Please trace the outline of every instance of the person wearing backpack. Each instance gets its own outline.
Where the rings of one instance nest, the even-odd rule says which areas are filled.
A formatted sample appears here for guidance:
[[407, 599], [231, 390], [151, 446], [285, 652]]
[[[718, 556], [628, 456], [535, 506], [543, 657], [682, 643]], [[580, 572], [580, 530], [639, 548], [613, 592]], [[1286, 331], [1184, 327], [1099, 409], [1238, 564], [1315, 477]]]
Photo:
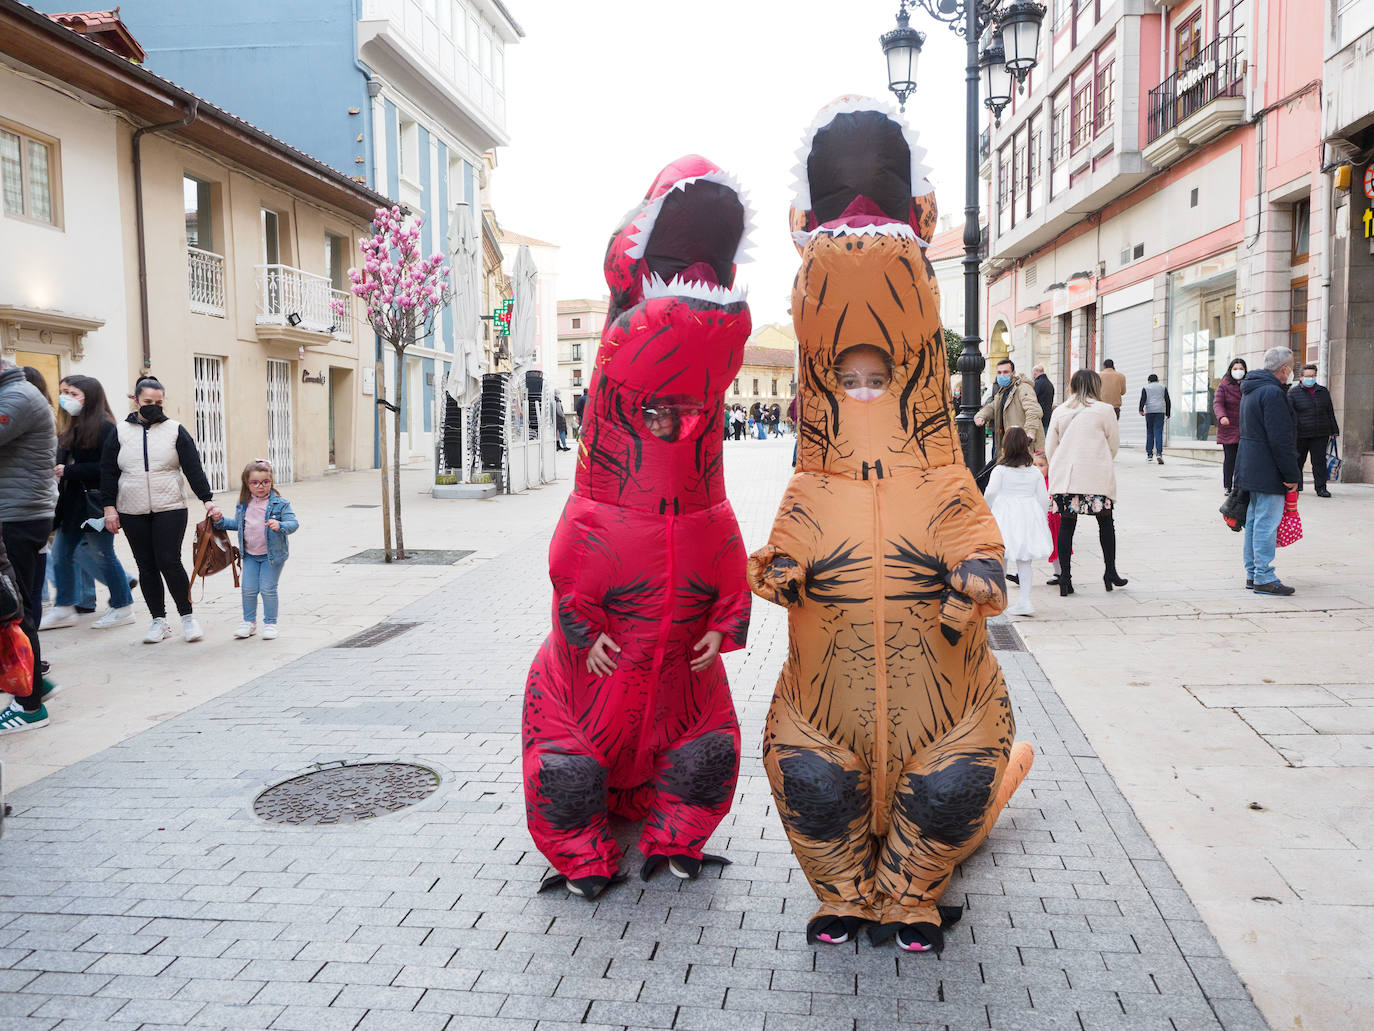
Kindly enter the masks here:
[[289, 555], [288, 535], [296, 531], [299, 523], [289, 502], [275, 491], [271, 463], [265, 459], [256, 459], [245, 466], [241, 478], [241, 489], [235, 515], [230, 518], [221, 517], [215, 520], [215, 529], [238, 530], [243, 573], [242, 580], [243, 621], [233, 635], [237, 639], [245, 639], [257, 632], [258, 599], [261, 595], [263, 616], [262, 639], [271, 640], [278, 636], [278, 585], [281, 573]]

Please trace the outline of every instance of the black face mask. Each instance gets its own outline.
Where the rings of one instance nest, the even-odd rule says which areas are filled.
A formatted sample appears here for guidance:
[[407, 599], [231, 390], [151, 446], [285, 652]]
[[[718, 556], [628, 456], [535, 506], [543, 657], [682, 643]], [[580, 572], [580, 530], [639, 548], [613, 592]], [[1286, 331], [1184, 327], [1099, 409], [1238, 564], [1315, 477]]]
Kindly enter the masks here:
[[151, 404], [146, 404], [139, 407], [139, 413], [144, 421], [150, 424], [166, 420], [161, 405]]

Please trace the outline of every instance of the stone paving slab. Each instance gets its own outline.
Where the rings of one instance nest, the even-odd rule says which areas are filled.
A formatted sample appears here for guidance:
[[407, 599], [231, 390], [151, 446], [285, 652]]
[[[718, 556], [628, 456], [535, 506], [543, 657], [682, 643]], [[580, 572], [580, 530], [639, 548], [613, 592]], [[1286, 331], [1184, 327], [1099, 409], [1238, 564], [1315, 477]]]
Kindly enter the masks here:
[[[519, 709], [526, 666], [547, 629], [546, 538], [536, 538], [471, 571], [392, 617], [421, 625], [372, 649], [324, 649], [19, 791], [1, 848], [11, 871], [31, 871], [0, 902], [0, 1027], [446, 1028], [457, 1029], [649, 1028], [862, 1031], [904, 1026], [962, 1029], [1260, 1029], [1266, 1026], [1188, 899], [1032, 656], [1002, 651], [1021, 735], [1037, 746], [1036, 765], [984, 847], [960, 868], [945, 899], [968, 907], [940, 958], [859, 944], [813, 949], [802, 933], [815, 902], [788, 849], [757, 754], [763, 717], [788, 641], [781, 611], [758, 603], [749, 649], [727, 659], [744, 733], [745, 752], [736, 804], [710, 846], [734, 861], [692, 883], [632, 878], [590, 905], [560, 892], [536, 893], [547, 868], [525, 830], [520, 778]], [[398, 814], [344, 827], [287, 827], [264, 824], [250, 813], [256, 792], [317, 763], [398, 758], [431, 765], [443, 778], [435, 796]], [[771, 505], [739, 505], [751, 541], [772, 516]]]

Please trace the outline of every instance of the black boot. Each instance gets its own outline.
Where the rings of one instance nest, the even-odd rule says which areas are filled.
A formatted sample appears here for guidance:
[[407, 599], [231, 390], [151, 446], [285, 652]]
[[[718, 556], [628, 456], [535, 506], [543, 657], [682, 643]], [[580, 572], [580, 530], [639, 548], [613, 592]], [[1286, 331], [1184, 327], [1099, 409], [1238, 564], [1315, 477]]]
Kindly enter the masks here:
[[1060, 596], [1064, 597], [1074, 593], [1071, 576], [1071, 559], [1073, 540], [1077, 519], [1076, 514], [1064, 513], [1061, 517], [1061, 521], [1058, 533], [1057, 544], [1060, 567], [1058, 582]]
[[1114, 529], [1114, 517], [1112, 511], [1108, 509], [1097, 516], [1098, 522], [1099, 540], [1104, 559], [1104, 587], [1109, 593], [1115, 587], [1127, 586], [1128, 581], [1118, 575], [1116, 567], [1116, 541]]

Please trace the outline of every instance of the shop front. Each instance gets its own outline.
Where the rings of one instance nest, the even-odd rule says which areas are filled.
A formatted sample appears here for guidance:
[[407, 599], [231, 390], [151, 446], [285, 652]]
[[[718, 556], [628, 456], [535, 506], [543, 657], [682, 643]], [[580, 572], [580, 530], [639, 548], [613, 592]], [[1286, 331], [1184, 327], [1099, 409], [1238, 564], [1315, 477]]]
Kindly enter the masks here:
[[1168, 421], [1169, 442], [1176, 447], [1215, 440], [1216, 425], [1211, 403], [1218, 383], [1235, 353], [1236, 255], [1233, 250], [1169, 274], [1169, 362], [1168, 387], [1173, 410]]

